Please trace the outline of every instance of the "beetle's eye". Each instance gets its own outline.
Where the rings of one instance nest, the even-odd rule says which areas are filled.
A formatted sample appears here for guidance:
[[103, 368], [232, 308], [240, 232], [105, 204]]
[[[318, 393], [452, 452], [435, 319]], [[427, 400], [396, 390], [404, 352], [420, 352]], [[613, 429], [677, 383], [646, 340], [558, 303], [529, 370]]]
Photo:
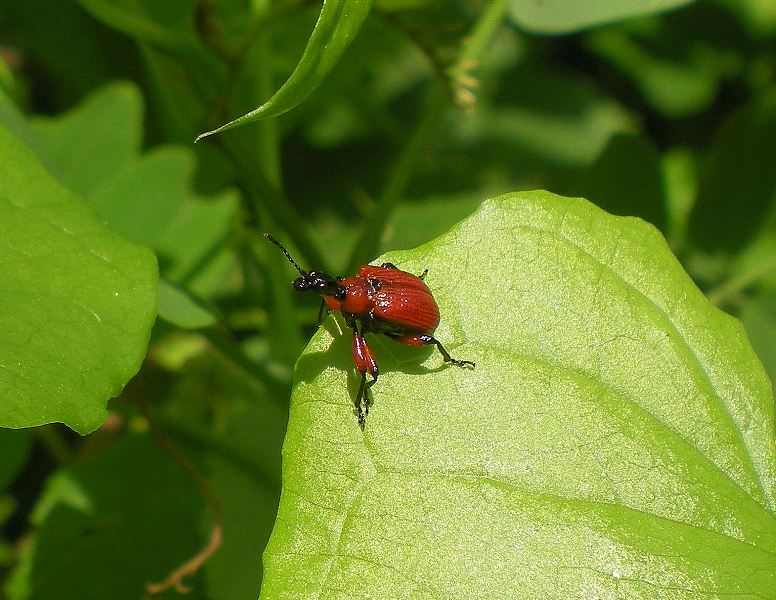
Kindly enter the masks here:
[[341, 286], [340, 285], [334, 295], [337, 300], [341, 302], [345, 300], [346, 296], [346, 288]]

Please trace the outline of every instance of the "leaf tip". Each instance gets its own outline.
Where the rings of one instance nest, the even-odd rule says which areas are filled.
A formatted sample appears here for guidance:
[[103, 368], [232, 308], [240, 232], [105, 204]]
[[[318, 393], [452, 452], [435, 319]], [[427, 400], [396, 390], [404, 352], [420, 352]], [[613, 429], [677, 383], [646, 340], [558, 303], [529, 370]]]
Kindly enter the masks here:
[[217, 130], [213, 130], [202, 133], [197, 136], [194, 141], [195, 145], [197, 143], [204, 138], [209, 136], [217, 132], [219, 130], [215, 129]]

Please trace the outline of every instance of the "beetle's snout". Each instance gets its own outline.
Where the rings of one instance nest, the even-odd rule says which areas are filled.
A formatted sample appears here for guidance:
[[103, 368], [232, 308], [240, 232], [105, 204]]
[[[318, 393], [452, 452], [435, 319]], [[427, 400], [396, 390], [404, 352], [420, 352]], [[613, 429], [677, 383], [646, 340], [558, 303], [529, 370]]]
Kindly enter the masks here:
[[306, 277], [299, 277], [293, 282], [293, 286], [296, 291], [302, 292], [306, 291], [310, 289], [309, 282]]

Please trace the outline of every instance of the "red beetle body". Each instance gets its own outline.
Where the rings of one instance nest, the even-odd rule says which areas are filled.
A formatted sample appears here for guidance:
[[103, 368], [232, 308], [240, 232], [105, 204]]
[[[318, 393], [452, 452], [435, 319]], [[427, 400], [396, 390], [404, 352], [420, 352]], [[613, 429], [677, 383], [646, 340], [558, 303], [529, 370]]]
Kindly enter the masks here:
[[[423, 280], [427, 272], [417, 276], [399, 269], [391, 263], [384, 263], [380, 266], [364, 265], [360, 267], [357, 275], [345, 278], [331, 276], [325, 273], [301, 269], [280, 242], [265, 233], [266, 238], [281, 249], [287, 258], [300, 274], [293, 284], [297, 291], [316, 291], [322, 298], [318, 321], [319, 326], [325, 309], [340, 312], [348, 325], [353, 329], [353, 356], [355, 365], [362, 377], [355, 403], [359, 425], [363, 429], [370, 402], [367, 391], [376, 382], [379, 371], [374, 355], [364, 338], [367, 332], [387, 335], [397, 341], [412, 346], [435, 344], [444, 360], [461, 367], [475, 367], [474, 362], [453, 359], [433, 334], [440, 321], [439, 308], [430, 290]], [[366, 377], [367, 372], [373, 377], [367, 384]]]
[[360, 267], [357, 275], [343, 279], [340, 283], [346, 290], [345, 300], [339, 301], [333, 296], [325, 296], [324, 300], [330, 310], [351, 314], [357, 318], [379, 319], [407, 332], [425, 333], [432, 334], [439, 323], [439, 310], [430, 290], [421, 278], [392, 266], [379, 266], [365, 265]]

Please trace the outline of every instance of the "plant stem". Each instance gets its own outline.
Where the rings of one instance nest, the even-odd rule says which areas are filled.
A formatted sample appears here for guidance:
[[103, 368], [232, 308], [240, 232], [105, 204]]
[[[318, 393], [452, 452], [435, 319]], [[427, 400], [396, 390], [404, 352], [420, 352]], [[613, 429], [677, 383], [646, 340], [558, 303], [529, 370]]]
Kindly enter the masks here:
[[263, 209], [268, 210], [274, 220], [282, 226], [303, 256], [304, 261], [319, 270], [330, 271], [328, 264], [304, 229], [302, 218], [278, 189], [266, 178], [262, 172], [244, 158], [251, 155], [246, 149], [247, 145], [234, 140], [241, 140], [240, 131], [233, 131], [215, 137], [214, 141], [220, 145], [239, 170], [239, 176], [255, 214], [260, 215]]
[[447, 106], [444, 95], [437, 88], [431, 88], [418, 125], [397, 160], [386, 182], [376, 206], [352, 252], [348, 265], [347, 272], [354, 272], [364, 260], [372, 259], [379, 249], [382, 236], [395, 207], [403, 195], [415, 167], [429, 140], [437, 130], [447, 113]]
[[724, 282], [719, 286], [708, 292], [707, 297], [711, 302], [717, 306], [723, 306], [738, 296], [746, 288], [754, 284], [760, 279], [776, 269], [776, 256], [771, 256], [761, 262], [746, 270], [737, 274]]
[[201, 331], [204, 336], [215, 350], [219, 352], [233, 364], [250, 380], [266, 388], [268, 393], [279, 405], [284, 406], [287, 400], [291, 382], [273, 373], [262, 364], [256, 362], [249, 358], [238, 344], [224, 332], [216, 328], [209, 328]]
[[58, 425], [52, 424], [41, 427], [34, 428], [33, 431], [51, 456], [54, 458], [59, 465], [67, 465], [72, 463], [73, 459], [73, 454], [67, 443], [57, 429]]
[[278, 475], [269, 473], [251, 457], [244, 454], [237, 448], [212, 435], [207, 431], [176, 419], [171, 419], [160, 413], [154, 415], [159, 425], [174, 438], [184, 444], [197, 449], [202, 449], [241, 470], [263, 488], [272, 491], [280, 490], [280, 481]]
[[148, 405], [142, 397], [137, 397], [138, 405], [149, 426], [150, 433], [158, 446], [174, 460], [178, 463], [187, 475], [195, 482], [212, 513], [211, 533], [207, 544], [202, 550], [169, 574], [167, 578], [159, 584], [147, 583], [146, 588], [149, 594], [156, 595], [168, 589], [173, 588], [180, 593], [187, 593], [192, 590], [182, 582], [184, 578], [195, 574], [220, 546], [223, 532], [223, 516], [220, 499], [216, 495], [206, 478], [196, 465], [178, 448], [172, 442], [151, 416]]
[[507, 9], [507, 0], [491, 0], [476, 22], [472, 31], [459, 57], [458, 63], [473, 62], [479, 62], [480, 59], [488, 44], [502, 23]]
[[[207, 127], [212, 128], [217, 126], [219, 120], [223, 117], [225, 109], [236, 87], [250, 52], [258, 37], [274, 22], [307, 4], [310, 0], [286, 0], [282, 2], [256, 14], [240, 40], [231, 51], [225, 52], [228, 59], [228, 72], [221, 90], [211, 103]], [[267, 97], [270, 93], [261, 95], [262, 98]]]

